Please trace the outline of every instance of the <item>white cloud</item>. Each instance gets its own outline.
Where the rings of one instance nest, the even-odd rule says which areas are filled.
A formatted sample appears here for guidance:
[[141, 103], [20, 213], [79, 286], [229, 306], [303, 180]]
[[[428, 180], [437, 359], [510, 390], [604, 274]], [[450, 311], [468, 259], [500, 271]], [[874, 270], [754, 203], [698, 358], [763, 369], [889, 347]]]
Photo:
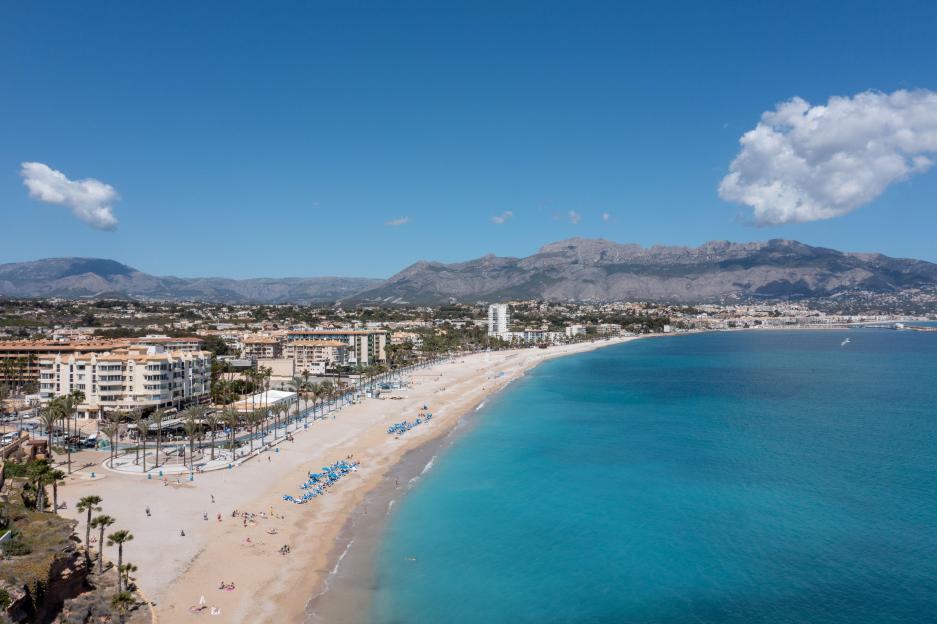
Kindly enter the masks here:
[[607, 212], [603, 212], [601, 216], [603, 222], [609, 222], [611, 219], [611, 214]]
[[506, 211], [498, 215], [494, 216], [490, 219], [492, 223], [499, 224], [499, 225], [504, 223], [513, 217], [513, 211]]
[[113, 187], [96, 179], [70, 180], [62, 173], [38, 162], [22, 162], [20, 174], [29, 190], [30, 196], [41, 201], [70, 207], [74, 215], [94, 228], [102, 230], [114, 230], [118, 222], [112, 211], [111, 204], [120, 197]]
[[405, 216], [399, 217], [385, 222], [385, 225], [394, 227], [403, 225], [407, 224], [410, 220], [410, 218]]
[[757, 126], [740, 138], [741, 149], [718, 188], [723, 199], [748, 205], [753, 209], [753, 223], [760, 226], [805, 222], [842, 216], [878, 197], [892, 184], [929, 169], [934, 163], [929, 156], [937, 152], [937, 93], [926, 90], [898, 91], [890, 94], [868, 91], [849, 97], [833, 97], [824, 105], [813, 106], [799, 97], [777, 105], [773, 111], [765, 112]]
[[568, 213], [568, 217], [571, 223], [578, 224], [581, 220], [581, 214], [580, 214], [574, 210], [570, 210]]

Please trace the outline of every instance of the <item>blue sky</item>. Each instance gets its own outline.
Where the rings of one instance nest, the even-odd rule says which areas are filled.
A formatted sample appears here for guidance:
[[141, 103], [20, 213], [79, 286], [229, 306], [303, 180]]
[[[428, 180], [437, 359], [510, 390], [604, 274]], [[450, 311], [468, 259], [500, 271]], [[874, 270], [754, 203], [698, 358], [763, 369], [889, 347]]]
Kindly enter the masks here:
[[[900, 89], [937, 91], [937, 47], [934, 42], [937, 2], [647, 3], [357, 2], [227, 3], [5, 3], [0, 10], [0, 204], [5, 232], [0, 262], [75, 255], [114, 258], [151, 273], [187, 276], [389, 275], [420, 258], [455, 262], [490, 253], [524, 256], [550, 241], [574, 236], [601, 237], [624, 242], [694, 245], [717, 238], [739, 241], [792, 238], [820, 246], [937, 260], [937, 170], [908, 176], [840, 217], [793, 224], [753, 227], [750, 207], [720, 199], [719, 186], [740, 150], [739, 138], [757, 125], [762, 113], [796, 96], [814, 105], [872, 90], [888, 94]], [[113, 187], [120, 199], [111, 203], [116, 229], [96, 230], [66, 208], [30, 195], [20, 169], [23, 162], [41, 163], [73, 180], [95, 179]]]

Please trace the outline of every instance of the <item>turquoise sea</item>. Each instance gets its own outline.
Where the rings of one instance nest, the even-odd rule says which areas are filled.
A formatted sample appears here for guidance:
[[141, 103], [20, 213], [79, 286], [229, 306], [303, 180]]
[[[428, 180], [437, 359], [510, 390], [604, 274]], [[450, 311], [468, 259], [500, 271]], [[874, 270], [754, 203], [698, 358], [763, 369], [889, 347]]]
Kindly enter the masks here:
[[369, 620], [375, 624], [472, 623], [872, 623], [937, 621], [937, 334], [870, 330], [741, 332], [643, 340], [545, 363], [493, 399], [473, 417], [473, 427], [439, 457], [389, 518], [378, 552]]

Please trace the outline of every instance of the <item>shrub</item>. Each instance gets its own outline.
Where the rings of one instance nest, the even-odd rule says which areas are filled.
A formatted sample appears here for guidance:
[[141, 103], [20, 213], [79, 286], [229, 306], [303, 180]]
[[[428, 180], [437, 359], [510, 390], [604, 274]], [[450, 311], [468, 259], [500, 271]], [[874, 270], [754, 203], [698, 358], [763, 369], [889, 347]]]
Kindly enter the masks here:
[[3, 555], [8, 557], [21, 556], [29, 554], [32, 552], [28, 544], [23, 541], [20, 534], [14, 531], [11, 538], [3, 542], [2, 547], [2, 551]]

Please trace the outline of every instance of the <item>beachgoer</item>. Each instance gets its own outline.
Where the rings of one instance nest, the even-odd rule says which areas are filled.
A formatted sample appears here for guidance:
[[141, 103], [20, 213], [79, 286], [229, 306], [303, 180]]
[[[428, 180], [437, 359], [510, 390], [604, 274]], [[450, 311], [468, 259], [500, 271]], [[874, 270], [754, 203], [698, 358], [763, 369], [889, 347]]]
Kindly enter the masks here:
[[150, 517], [151, 515], [151, 511], [149, 506], [146, 506], [145, 511], [147, 517]]
[[214, 503], [215, 503], [215, 498], [213, 494], [211, 494], [211, 502]]
[[181, 529], [180, 534], [183, 537], [185, 537], [185, 533], [183, 529], [182, 531]]

